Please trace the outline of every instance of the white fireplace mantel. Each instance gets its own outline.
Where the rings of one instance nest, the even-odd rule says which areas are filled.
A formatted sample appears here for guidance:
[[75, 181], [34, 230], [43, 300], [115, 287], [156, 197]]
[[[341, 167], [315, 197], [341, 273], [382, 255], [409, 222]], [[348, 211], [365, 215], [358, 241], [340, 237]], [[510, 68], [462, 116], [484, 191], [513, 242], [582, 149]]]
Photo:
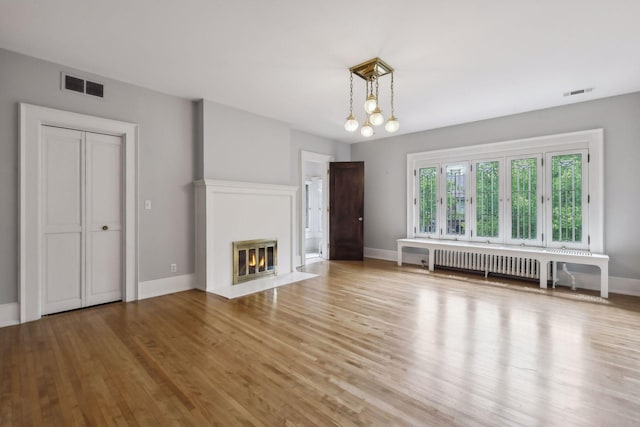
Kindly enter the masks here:
[[[236, 241], [266, 238], [278, 240], [277, 262], [278, 266], [278, 276], [286, 275], [294, 272], [294, 241], [297, 221], [296, 214], [296, 195], [297, 187], [291, 186], [204, 179], [195, 182], [196, 244], [196, 264], [197, 288], [214, 293], [232, 286], [232, 267], [233, 260], [232, 243]], [[233, 285], [237, 287], [245, 284]]]

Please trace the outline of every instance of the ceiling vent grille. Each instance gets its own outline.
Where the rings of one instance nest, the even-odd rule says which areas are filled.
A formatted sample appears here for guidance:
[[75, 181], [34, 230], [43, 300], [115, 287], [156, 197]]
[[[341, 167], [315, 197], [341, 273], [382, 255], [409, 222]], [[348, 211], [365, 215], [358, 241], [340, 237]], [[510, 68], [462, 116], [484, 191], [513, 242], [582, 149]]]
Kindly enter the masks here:
[[97, 82], [86, 80], [79, 77], [62, 72], [61, 75], [61, 86], [62, 90], [89, 95], [100, 98], [104, 98], [104, 84]]
[[579, 89], [567, 92], [566, 92], [562, 95], [566, 97], [568, 96], [571, 96], [580, 95], [585, 93], [590, 92], [594, 90], [594, 88], [582, 88], [584, 89]]

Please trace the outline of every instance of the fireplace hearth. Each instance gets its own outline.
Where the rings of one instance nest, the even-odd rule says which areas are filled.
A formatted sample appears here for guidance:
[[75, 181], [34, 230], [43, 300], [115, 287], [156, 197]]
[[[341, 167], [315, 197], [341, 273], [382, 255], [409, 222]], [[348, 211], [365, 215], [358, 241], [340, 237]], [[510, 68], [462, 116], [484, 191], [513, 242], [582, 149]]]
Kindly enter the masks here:
[[277, 239], [257, 239], [255, 240], [233, 241], [233, 285], [268, 276], [273, 276], [277, 275]]

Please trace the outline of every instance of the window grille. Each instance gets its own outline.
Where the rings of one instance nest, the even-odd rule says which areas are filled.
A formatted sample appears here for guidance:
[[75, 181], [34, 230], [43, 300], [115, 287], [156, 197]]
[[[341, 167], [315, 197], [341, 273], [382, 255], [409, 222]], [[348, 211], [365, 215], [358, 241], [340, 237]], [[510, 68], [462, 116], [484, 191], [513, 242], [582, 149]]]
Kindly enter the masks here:
[[465, 208], [466, 202], [466, 190], [467, 186], [466, 179], [466, 165], [457, 164], [446, 166], [446, 210], [445, 214], [446, 222], [446, 234], [451, 235], [466, 235], [466, 212]]
[[437, 202], [438, 198], [437, 177], [437, 167], [419, 168], [419, 189], [420, 193], [419, 202], [420, 234], [432, 234], [437, 232]]
[[498, 237], [500, 226], [499, 185], [500, 180], [499, 161], [476, 162], [476, 235], [479, 237]]
[[537, 211], [538, 207], [537, 188], [537, 158], [526, 158], [524, 159], [515, 159], [511, 161], [511, 238], [519, 240], [533, 240], [537, 239]]
[[582, 169], [583, 157], [581, 153], [552, 156], [551, 164], [552, 220], [552, 241], [557, 242], [582, 242], [582, 217], [583, 213], [582, 204], [582, 179], [583, 173]]

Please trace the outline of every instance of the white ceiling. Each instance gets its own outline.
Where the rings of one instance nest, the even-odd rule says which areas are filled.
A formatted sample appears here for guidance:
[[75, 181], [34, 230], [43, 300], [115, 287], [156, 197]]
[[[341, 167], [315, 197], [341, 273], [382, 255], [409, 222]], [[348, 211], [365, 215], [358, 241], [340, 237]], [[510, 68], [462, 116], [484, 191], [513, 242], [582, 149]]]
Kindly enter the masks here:
[[[348, 112], [348, 68], [378, 55], [395, 68], [395, 112], [401, 124], [401, 134], [631, 92], [640, 90], [640, 0], [592, 0], [368, 0], [224, 0], [0, 0], [0, 47], [182, 97], [196, 99], [203, 98], [283, 121], [295, 128], [345, 142], [363, 141], [359, 133], [347, 134], [342, 127]], [[363, 121], [364, 82], [356, 78], [354, 113]], [[381, 79], [382, 112], [388, 114], [388, 80]], [[563, 92], [594, 86], [593, 93], [563, 98]], [[389, 135], [380, 128], [374, 138]]]

